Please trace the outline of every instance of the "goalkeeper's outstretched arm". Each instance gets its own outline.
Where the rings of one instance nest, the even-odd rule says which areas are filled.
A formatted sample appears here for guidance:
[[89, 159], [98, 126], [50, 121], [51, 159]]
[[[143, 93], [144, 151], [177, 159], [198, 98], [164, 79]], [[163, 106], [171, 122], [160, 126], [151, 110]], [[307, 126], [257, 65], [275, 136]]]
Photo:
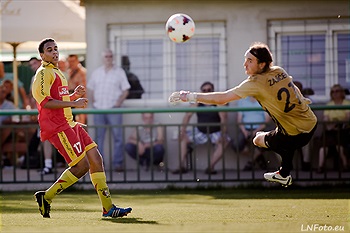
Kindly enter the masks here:
[[209, 104], [223, 105], [228, 103], [228, 102], [240, 99], [241, 97], [232, 92], [232, 89], [224, 92], [216, 92], [204, 93], [200, 93], [185, 91], [175, 92], [171, 94], [169, 98], [169, 102], [173, 103], [180, 102], [198, 102], [202, 103]]

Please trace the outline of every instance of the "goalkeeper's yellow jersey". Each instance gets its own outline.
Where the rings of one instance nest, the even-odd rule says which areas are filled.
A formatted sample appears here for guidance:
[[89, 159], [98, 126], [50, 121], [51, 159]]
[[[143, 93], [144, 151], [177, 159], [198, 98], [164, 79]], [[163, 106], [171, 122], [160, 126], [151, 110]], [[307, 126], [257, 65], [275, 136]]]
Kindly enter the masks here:
[[285, 135], [296, 135], [302, 133], [308, 133], [313, 129], [317, 122], [317, 118], [309, 106], [311, 101], [303, 96], [298, 88], [293, 83], [292, 79], [283, 68], [274, 65], [268, 72], [261, 74], [254, 75], [249, 77], [236, 87], [230, 90], [242, 98], [249, 96], [255, 97], [262, 107], [271, 117], [276, 124], [278, 129]]

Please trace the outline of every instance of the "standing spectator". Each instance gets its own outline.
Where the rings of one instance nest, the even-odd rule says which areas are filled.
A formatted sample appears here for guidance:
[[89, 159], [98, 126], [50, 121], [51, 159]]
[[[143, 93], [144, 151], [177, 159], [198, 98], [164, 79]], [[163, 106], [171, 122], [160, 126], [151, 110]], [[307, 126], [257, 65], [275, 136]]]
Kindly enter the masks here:
[[273, 182], [277, 182], [284, 186], [288, 186], [292, 184], [292, 177], [290, 173], [293, 168], [293, 158], [295, 151], [309, 143], [317, 127], [317, 118], [309, 106], [311, 101], [303, 96], [299, 89], [294, 84], [292, 78], [282, 67], [277, 66], [273, 66], [273, 60], [271, 52], [266, 44], [259, 42], [254, 42], [244, 54], [245, 59], [243, 65], [244, 65], [245, 73], [249, 76], [237, 86], [223, 92], [205, 93], [198, 93], [186, 91], [175, 92], [170, 95], [169, 100], [171, 103], [182, 102], [196, 102], [210, 104], [224, 104], [250, 96], [254, 97], [261, 105], [265, 111], [269, 114], [276, 125], [276, 129], [268, 132], [257, 132], [252, 142], [257, 146], [269, 149], [279, 154], [282, 158], [282, 162], [281, 167], [278, 171], [265, 173], [264, 178], [268, 181]]
[[129, 137], [128, 142], [125, 146], [125, 149], [130, 156], [134, 159], [137, 159], [137, 156], [139, 156], [139, 163], [147, 168], [152, 164], [157, 166], [163, 161], [164, 153], [164, 145], [163, 147], [164, 139], [164, 128], [154, 123], [154, 113], [142, 113], [143, 126], [138, 126], [136, 130], [136, 127]]
[[[263, 111], [240, 111], [237, 115], [237, 122], [239, 126], [240, 130], [238, 136], [237, 141], [233, 141], [232, 145], [234, 150], [238, 152], [246, 152], [251, 146], [254, 135], [258, 132], [265, 129], [268, 119], [268, 115]], [[252, 170], [256, 162], [260, 167], [262, 169], [266, 169], [266, 162], [263, 156], [263, 148], [254, 148], [253, 161], [250, 161], [245, 165], [244, 170]], [[237, 107], [261, 107], [259, 103], [252, 97], [247, 97], [238, 101]]]
[[62, 56], [58, 62], [58, 67], [60, 70], [64, 75], [67, 79], [69, 79], [68, 68], [68, 63], [65, 57]]
[[128, 56], [122, 56], [121, 61], [121, 65], [125, 72], [127, 76], [129, 84], [130, 84], [129, 95], [128, 93], [127, 99], [141, 99], [142, 95], [144, 92], [144, 90], [138, 78], [135, 74], [130, 71], [130, 61]]
[[81, 98], [85, 93], [85, 87], [79, 85], [72, 94], [69, 94], [68, 87], [68, 83], [66, 79], [57, 67], [59, 56], [58, 46], [52, 38], [48, 38], [41, 41], [38, 48], [43, 63], [37, 72], [33, 83], [32, 92], [37, 104], [39, 115], [38, 119], [41, 131], [40, 132], [41, 140], [49, 140], [58, 150], [65, 159], [69, 166], [53, 184], [46, 191], [38, 191], [34, 195], [38, 204], [41, 215], [45, 218], [50, 218], [50, 206], [54, 198], [64, 190], [74, 184], [89, 172], [91, 181], [99, 197], [102, 207], [102, 216], [115, 218], [125, 216], [131, 212], [132, 208], [119, 208], [114, 205], [106, 181], [106, 176], [103, 164], [103, 160], [95, 142], [91, 138], [81, 125], [73, 121], [72, 111], [71, 107], [85, 108], [89, 101], [85, 98]]
[[[181, 139], [181, 163], [178, 168], [172, 174], [187, 173], [186, 158], [189, 143], [193, 143], [194, 145], [207, 143], [209, 141], [213, 144], [215, 144], [215, 148], [211, 158], [210, 163], [208, 167], [205, 171], [206, 174], [216, 174], [217, 172], [214, 168], [216, 164], [221, 158], [224, 150], [230, 140], [226, 133], [227, 114], [226, 112], [197, 112], [197, 120], [200, 125], [192, 130], [186, 131], [187, 126], [194, 112], [189, 112], [185, 114], [182, 122], [181, 133], [180, 131]], [[210, 82], [205, 82], [201, 85], [200, 89], [202, 93], [208, 93], [214, 91], [214, 84]], [[216, 107], [216, 105], [209, 105], [198, 103], [196, 103], [191, 106], [194, 107], [210, 107], [208, 108]], [[209, 126], [203, 124], [212, 124], [215, 123], [221, 124], [222, 125]]]
[[[103, 57], [103, 65], [95, 70], [88, 81], [87, 87], [93, 98], [92, 103], [93, 108], [98, 109], [102, 109], [119, 108], [123, 103], [129, 92], [130, 84], [129, 84], [124, 70], [114, 65], [113, 60], [113, 53], [109, 48], [102, 53]], [[106, 125], [112, 126], [111, 127], [113, 138], [113, 166], [115, 171], [119, 172], [123, 172], [123, 138], [121, 124], [122, 126], [122, 114], [94, 114], [94, 123], [98, 126], [96, 131], [96, 140], [99, 147], [102, 152], [104, 151], [104, 142], [106, 130]]]
[[87, 86], [86, 85], [86, 70], [81, 64], [77, 55], [76, 54], [73, 54], [69, 55], [67, 60], [68, 62], [68, 71], [69, 77], [68, 84], [69, 90], [72, 94], [73, 93], [75, 88], [79, 85]]
[[[331, 153], [339, 155], [342, 161], [343, 169], [348, 171], [348, 165], [347, 158], [345, 154], [344, 149], [349, 143], [349, 130], [350, 110], [325, 110], [323, 116], [323, 121], [327, 122], [325, 132], [324, 130], [325, 136], [324, 134], [326, 144], [325, 147], [321, 147], [319, 151], [319, 163], [318, 172], [320, 173], [324, 172], [325, 160], [325, 156]], [[327, 103], [328, 106], [343, 105], [350, 105], [350, 101], [345, 99], [345, 90], [340, 84], [336, 84], [331, 87], [330, 93], [331, 101]]]
[[[24, 109], [28, 108], [30, 105], [26, 92], [24, 88], [24, 84], [19, 80], [17, 80], [18, 82], [18, 95], [19, 93], [18, 106], [16, 107]], [[0, 62], [0, 80], [2, 83], [6, 80], [10, 80], [12, 83], [13, 85], [13, 78], [14, 80], [13, 74], [7, 73], [5, 73], [4, 64], [3, 62]], [[11, 91], [11, 95], [8, 95], [7, 98], [8, 100], [12, 100], [10, 99], [13, 98], [13, 91]]]
[[[70, 55], [69, 55], [67, 60], [68, 62], [68, 73], [69, 77], [68, 81], [69, 93], [73, 93], [75, 89], [78, 85], [86, 86], [86, 70], [81, 64], [76, 54], [72, 54]], [[80, 123], [85, 124], [87, 123], [87, 118], [86, 114], [76, 114], [78, 115], [74, 115], [75, 122], [76, 121]], [[86, 97], [86, 94], [85, 96], [82, 97]]]

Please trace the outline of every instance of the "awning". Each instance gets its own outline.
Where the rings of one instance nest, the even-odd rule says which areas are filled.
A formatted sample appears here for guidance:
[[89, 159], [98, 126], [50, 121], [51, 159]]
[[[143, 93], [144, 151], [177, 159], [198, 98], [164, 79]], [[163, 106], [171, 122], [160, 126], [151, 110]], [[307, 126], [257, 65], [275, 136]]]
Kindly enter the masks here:
[[[38, 44], [41, 40], [48, 37], [53, 37], [58, 43], [61, 49], [65, 49], [61, 46], [75, 46], [75, 49], [85, 49], [85, 8], [80, 6], [78, 1], [54, 0], [47, 0], [43, 1], [37, 0], [1, 0], [0, 17], [0, 60], [7, 60], [10, 47], [12, 49], [13, 61], [14, 86], [17, 86], [18, 79], [17, 68], [17, 54], [25, 53], [30, 54], [36, 53]], [[18, 99], [18, 89], [14, 87], [15, 97], [15, 104], [17, 107]]]

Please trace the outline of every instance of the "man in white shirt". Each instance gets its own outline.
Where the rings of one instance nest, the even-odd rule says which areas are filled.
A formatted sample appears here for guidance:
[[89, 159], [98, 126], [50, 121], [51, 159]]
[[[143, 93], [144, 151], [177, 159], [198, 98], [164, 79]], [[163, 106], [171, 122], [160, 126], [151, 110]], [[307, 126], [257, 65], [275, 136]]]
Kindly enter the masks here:
[[[92, 104], [94, 109], [102, 109], [119, 108], [128, 95], [130, 87], [125, 71], [121, 68], [115, 66], [113, 62], [113, 53], [109, 48], [102, 53], [103, 57], [104, 65], [96, 69], [92, 74], [87, 85], [90, 93], [92, 93]], [[118, 172], [123, 172], [123, 145], [122, 130], [121, 126], [122, 122], [122, 114], [94, 114], [94, 123], [101, 126], [106, 125], [112, 126], [113, 142], [114, 147], [113, 150], [113, 162], [114, 170]], [[107, 127], [97, 127], [96, 134], [96, 140], [101, 152], [103, 152], [104, 140]]]

